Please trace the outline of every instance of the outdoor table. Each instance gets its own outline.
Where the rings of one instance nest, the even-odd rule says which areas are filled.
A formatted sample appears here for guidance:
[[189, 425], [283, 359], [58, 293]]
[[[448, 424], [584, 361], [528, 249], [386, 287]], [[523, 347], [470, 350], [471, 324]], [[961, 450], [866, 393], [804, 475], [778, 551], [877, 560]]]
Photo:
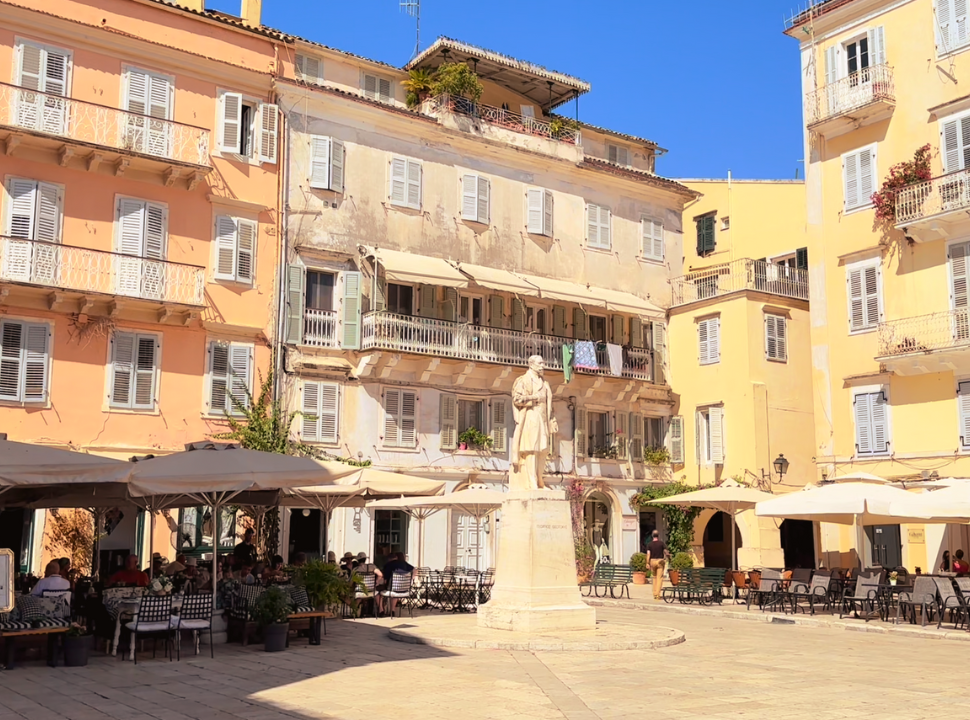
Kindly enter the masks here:
[[891, 610], [895, 608], [898, 602], [898, 597], [901, 592], [912, 592], [914, 586], [910, 584], [901, 584], [881, 583], [878, 588], [878, 595], [880, 610], [880, 617], [885, 621], [890, 621], [891, 615]]

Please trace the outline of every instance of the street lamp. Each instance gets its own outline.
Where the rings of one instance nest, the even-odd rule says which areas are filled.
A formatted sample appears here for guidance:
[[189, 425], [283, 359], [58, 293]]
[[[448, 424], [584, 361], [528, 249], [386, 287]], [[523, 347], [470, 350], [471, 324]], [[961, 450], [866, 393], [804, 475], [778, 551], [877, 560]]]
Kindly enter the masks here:
[[773, 465], [775, 470], [778, 474], [780, 479], [782, 479], [786, 473], [789, 467], [789, 461], [780, 453], [777, 459], [774, 460]]

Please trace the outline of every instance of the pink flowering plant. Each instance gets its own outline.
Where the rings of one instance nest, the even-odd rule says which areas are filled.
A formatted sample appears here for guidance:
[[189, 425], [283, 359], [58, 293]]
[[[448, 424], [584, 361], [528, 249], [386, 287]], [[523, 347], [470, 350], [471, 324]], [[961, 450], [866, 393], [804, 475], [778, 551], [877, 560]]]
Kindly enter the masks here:
[[893, 165], [879, 190], [870, 197], [875, 209], [875, 219], [894, 223], [896, 219], [896, 202], [899, 191], [909, 185], [930, 180], [932, 176], [930, 167], [931, 147], [928, 143], [916, 150], [912, 161], [906, 161]]

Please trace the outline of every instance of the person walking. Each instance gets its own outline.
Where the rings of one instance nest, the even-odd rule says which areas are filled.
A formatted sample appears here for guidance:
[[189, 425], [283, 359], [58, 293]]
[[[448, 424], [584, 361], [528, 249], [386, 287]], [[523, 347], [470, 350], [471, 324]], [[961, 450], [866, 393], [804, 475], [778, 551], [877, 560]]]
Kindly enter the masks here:
[[648, 544], [646, 552], [648, 565], [652, 574], [653, 582], [652, 586], [654, 599], [658, 601], [661, 597], [661, 592], [667, 556], [669, 555], [669, 551], [665, 543], [659, 539], [659, 530], [653, 530], [651, 542]]

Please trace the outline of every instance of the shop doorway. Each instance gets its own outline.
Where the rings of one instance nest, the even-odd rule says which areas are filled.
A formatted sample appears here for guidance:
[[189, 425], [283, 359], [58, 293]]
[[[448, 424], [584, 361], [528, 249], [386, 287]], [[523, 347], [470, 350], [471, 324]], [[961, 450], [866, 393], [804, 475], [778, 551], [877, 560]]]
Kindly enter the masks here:
[[30, 521], [26, 519], [33, 513], [22, 509], [7, 509], [0, 512], [0, 548], [9, 548], [14, 554], [14, 569], [16, 573], [23, 573], [27, 571], [27, 565], [25, 536], [29, 542]]
[[814, 525], [811, 521], [786, 519], [779, 526], [780, 540], [784, 555], [785, 569], [806, 568], [812, 568], [816, 567], [815, 558], [815, 548]]
[[663, 531], [660, 520], [661, 516], [660, 511], [639, 511], [639, 518], [640, 542], [640, 551], [645, 553], [648, 546], [652, 539], [652, 534], [654, 530], [661, 530], [661, 538], [663, 538]]
[[877, 525], [864, 527], [871, 549], [871, 562], [868, 566], [878, 566], [888, 568], [895, 568], [902, 565], [902, 550], [900, 525]]
[[[731, 568], [736, 567], [736, 553], [733, 558], [730, 534], [732, 527], [731, 517], [724, 512], [718, 511], [710, 519], [705, 527], [703, 540], [704, 554], [704, 563], [705, 567], [722, 568]], [[739, 529], [735, 527], [735, 551], [742, 547], [742, 537]]]
[[483, 518], [480, 522], [470, 515], [452, 511], [451, 518], [452, 533], [451, 564], [468, 569], [483, 570], [489, 568], [488, 537], [490, 518]]
[[376, 510], [374, 516], [374, 546], [371, 560], [379, 567], [383, 567], [392, 554], [399, 552], [407, 553], [408, 515], [401, 511], [383, 510]]
[[288, 561], [292, 562], [295, 555], [300, 552], [305, 553], [308, 559], [325, 557], [326, 543], [326, 521], [321, 510], [305, 508], [301, 509], [291, 509], [289, 523]]
[[611, 503], [608, 497], [599, 492], [594, 492], [587, 499], [584, 505], [584, 528], [587, 540], [593, 548], [597, 563], [611, 563], [613, 554], [611, 544], [612, 531], [611, 522]]

